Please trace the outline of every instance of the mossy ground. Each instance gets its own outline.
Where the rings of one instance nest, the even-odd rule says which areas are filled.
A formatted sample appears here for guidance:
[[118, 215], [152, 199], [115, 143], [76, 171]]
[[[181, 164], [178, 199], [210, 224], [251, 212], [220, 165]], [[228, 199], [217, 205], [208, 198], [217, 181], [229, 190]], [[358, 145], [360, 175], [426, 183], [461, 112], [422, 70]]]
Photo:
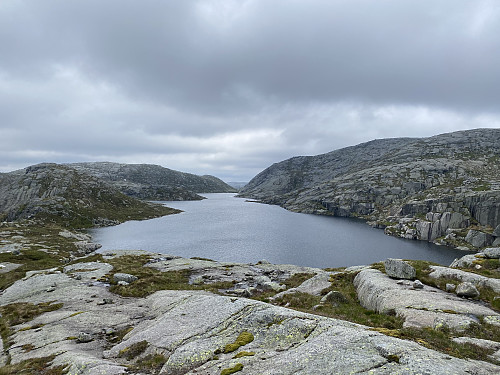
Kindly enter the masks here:
[[[162, 272], [150, 267], [143, 267], [152, 259], [146, 255], [140, 256], [128, 255], [115, 258], [107, 261], [107, 262], [114, 266], [113, 273], [108, 277], [112, 284], [109, 291], [127, 297], [145, 297], [159, 290], [206, 290], [218, 293], [220, 289], [226, 289], [233, 286], [233, 282], [221, 282], [208, 284], [196, 285], [189, 284], [190, 270]], [[126, 286], [113, 284], [112, 275], [120, 272], [129, 273], [139, 278], [132, 283]]]
[[18, 363], [13, 365], [7, 365], [3, 367], [0, 367], [0, 375], [31, 375], [35, 374], [40, 375], [63, 375], [68, 374], [68, 370], [63, 366], [49, 367], [55, 356], [48, 356], [50, 357], [37, 358], [29, 359]]
[[46, 312], [54, 311], [59, 309], [64, 305], [61, 303], [55, 303], [49, 302], [36, 305], [30, 303], [26, 303], [15, 303], [3, 306], [0, 306], [0, 332], [4, 345], [4, 349], [6, 349], [10, 346], [10, 342], [9, 338], [12, 333], [12, 326], [22, 324], [31, 321], [36, 317]]

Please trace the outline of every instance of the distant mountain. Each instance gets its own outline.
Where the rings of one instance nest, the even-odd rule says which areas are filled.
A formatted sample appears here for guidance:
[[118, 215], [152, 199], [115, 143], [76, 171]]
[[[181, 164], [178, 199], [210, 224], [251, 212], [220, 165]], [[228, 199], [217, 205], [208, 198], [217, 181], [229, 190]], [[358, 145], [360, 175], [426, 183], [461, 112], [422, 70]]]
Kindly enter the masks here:
[[249, 183], [247, 182], [227, 182], [227, 184], [234, 188], [238, 190], [242, 188]]
[[102, 181], [97, 178], [76, 170], [68, 166], [53, 164], [39, 164], [15, 172], [0, 174], [0, 220], [12, 221], [22, 219], [32, 219], [44, 222], [49, 222], [75, 228], [85, 228], [95, 226], [102, 226], [115, 224], [129, 220], [137, 220], [161, 216], [180, 211], [161, 206], [152, 204], [127, 196], [109, 184]]
[[75, 163], [67, 165], [75, 169], [86, 173], [108, 182], [124, 193], [130, 196], [142, 199], [153, 200], [199, 200], [204, 198], [197, 194], [198, 193], [220, 193], [235, 192], [236, 190], [216, 177], [207, 175], [202, 176], [176, 171], [156, 165], [146, 164], [125, 164], [106, 162], [91, 162], [87, 163]]
[[428, 138], [398, 138], [377, 140], [315, 156], [304, 156], [296, 157], [274, 164], [253, 178], [240, 192], [240, 196], [258, 199], [266, 203], [278, 204], [292, 211], [348, 217], [359, 217], [369, 221], [375, 226], [385, 228], [386, 233], [406, 238], [428, 240], [457, 247], [476, 248], [492, 245], [500, 245], [500, 129], [478, 129], [438, 135]]

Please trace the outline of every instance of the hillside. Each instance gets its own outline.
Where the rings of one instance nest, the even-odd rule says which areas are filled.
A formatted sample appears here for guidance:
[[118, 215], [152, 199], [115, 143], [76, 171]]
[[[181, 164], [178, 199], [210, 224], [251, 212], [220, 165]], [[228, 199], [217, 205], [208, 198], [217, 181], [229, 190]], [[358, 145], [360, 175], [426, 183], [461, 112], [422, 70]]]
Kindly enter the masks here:
[[315, 156], [295, 157], [275, 164], [260, 173], [241, 190], [240, 196], [258, 199], [266, 203], [278, 204], [292, 211], [328, 215], [363, 218], [375, 226], [385, 229], [386, 233], [404, 238], [425, 240], [453, 246], [473, 249], [500, 244], [500, 129], [477, 129], [439, 135], [427, 138], [401, 138], [377, 140]]
[[34, 219], [70, 227], [82, 228], [115, 224], [129, 220], [136, 220], [161, 216], [179, 211], [157, 205], [155, 205], [135, 199], [125, 195], [110, 185], [93, 177], [66, 166], [54, 164], [40, 164], [10, 173], [0, 174], [0, 220], [14, 221], [20, 219]]
[[106, 162], [90, 162], [88, 163], [81, 163], [67, 164], [71, 167], [91, 175], [108, 182], [124, 193], [135, 198], [154, 200], [199, 200], [204, 198], [195, 193], [224, 193], [235, 192], [236, 190], [219, 179], [213, 176], [206, 175], [202, 176], [176, 171], [156, 165], [146, 164], [125, 164]]

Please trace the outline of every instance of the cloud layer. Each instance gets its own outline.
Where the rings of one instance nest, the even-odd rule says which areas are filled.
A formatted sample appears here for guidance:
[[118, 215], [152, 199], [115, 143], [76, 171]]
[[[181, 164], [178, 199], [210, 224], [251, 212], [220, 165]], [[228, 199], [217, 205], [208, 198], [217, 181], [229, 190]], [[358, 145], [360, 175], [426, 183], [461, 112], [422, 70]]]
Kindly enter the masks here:
[[205, 1], [57, 0], [11, 0], [0, 2], [0, 172], [44, 161], [64, 162], [98, 160], [156, 164], [200, 174], [213, 174], [228, 180], [247, 180], [270, 164], [295, 155], [316, 154], [380, 137], [421, 136], [477, 127], [500, 127], [500, 4], [496, 1], [474, 1], [448, 0], [429, 2], [390, 0], [379, 2], [367, 0], [209, 0]]

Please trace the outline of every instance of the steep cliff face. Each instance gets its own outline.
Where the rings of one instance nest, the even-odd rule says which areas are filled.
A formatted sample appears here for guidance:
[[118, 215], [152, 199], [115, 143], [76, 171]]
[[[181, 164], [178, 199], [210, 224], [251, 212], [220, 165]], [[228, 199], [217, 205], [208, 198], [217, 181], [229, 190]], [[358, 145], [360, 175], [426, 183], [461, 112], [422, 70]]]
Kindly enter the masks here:
[[78, 228], [116, 224], [128, 220], [150, 218], [176, 212], [178, 211], [158, 205], [153, 205], [127, 196], [108, 184], [94, 177], [75, 170], [69, 167], [55, 164], [39, 164], [22, 170], [0, 175], [0, 219], [11, 221], [21, 219], [35, 219]]
[[97, 162], [95, 163], [79, 163], [69, 164], [69, 166], [108, 182], [127, 195], [142, 199], [155, 200], [199, 200], [204, 198], [195, 193], [224, 193], [235, 192], [235, 189], [231, 187], [219, 179], [213, 176], [202, 176], [176, 171], [156, 165], [144, 164], [124, 164], [105, 162]]
[[[491, 235], [500, 224], [500, 129], [478, 129], [440, 135], [421, 139], [396, 139], [378, 140], [312, 157], [297, 157], [275, 164], [259, 174], [240, 192], [241, 196], [259, 199], [266, 203], [278, 204], [293, 211], [349, 217], [361, 217], [380, 227], [386, 228], [386, 233], [406, 238], [419, 239], [472, 248], [500, 244], [500, 240]], [[486, 233], [484, 242], [467, 238], [470, 230]]]

